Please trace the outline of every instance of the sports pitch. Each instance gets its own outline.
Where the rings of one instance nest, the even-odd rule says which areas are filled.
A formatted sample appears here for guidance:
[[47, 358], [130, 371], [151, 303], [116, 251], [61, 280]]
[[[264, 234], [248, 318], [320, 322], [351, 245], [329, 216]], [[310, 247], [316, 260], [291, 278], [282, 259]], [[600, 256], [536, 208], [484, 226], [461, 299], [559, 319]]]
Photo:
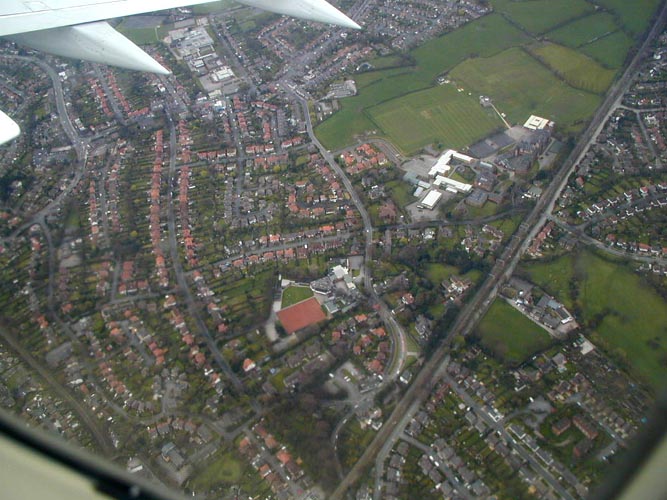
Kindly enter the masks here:
[[553, 120], [558, 124], [576, 128], [578, 124], [583, 124], [599, 105], [600, 97], [594, 94], [573, 88], [557, 78], [552, 72], [520, 48], [512, 48], [490, 58], [469, 59], [455, 68], [450, 74], [451, 78], [463, 87], [479, 94], [492, 96], [499, 110], [507, 114], [512, 123], [522, 123], [531, 114], [537, 114]]
[[475, 100], [481, 95], [490, 96], [501, 112], [506, 113], [511, 124], [523, 123], [531, 113], [553, 119], [564, 134], [578, 133], [590, 118], [624, 62], [637, 34], [645, 30], [658, 4], [658, 0], [600, 0], [601, 8], [585, 0], [490, 0], [496, 13], [484, 16], [450, 33], [428, 42], [409, 53], [414, 64], [355, 75], [360, 95], [340, 101], [342, 110], [316, 127], [318, 138], [331, 150], [345, 147], [364, 135], [383, 136], [408, 154], [430, 144], [459, 148], [467, 146], [495, 127], [492, 116], [464, 97], [443, 99], [436, 82], [438, 76], [446, 75]]
[[[451, 33], [428, 42], [411, 53], [416, 62], [415, 66], [396, 68], [362, 74], [357, 77], [359, 95], [341, 101], [343, 109], [316, 127], [317, 137], [330, 149], [335, 150], [354, 142], [354, 136], [377, 130], [377, 126], [370, 118], [366, 110], [383, 103], [393, 102], [398, 106], [402, 106], [396, 100], [418, 91], [433, 88], [437, 76], [476, 54], [490, 56], [506, 48], [527, 42], [528, 38], [499, 15], [492, 14], [469, 24]], [[387, 136], [390, 140], [400, 142], [400, 137]], [[421, 146], [428, 145], [429, 141], [422, 141]]]
[[371, 120], [388, 136], [393, 138], [399, 148], [407, 153], [416, 152], [425, 142], [442, 143], [446, 148], [460, 149], [488, 135], [495, 130], [503, 127], [503, 123], [493, 111], [482, 108], [476, 95], [470, 96], [464, 92], [458, 92], [454, 85], [449, 84], [410, 94], [399, 100], [376, 106], [368, 110]]

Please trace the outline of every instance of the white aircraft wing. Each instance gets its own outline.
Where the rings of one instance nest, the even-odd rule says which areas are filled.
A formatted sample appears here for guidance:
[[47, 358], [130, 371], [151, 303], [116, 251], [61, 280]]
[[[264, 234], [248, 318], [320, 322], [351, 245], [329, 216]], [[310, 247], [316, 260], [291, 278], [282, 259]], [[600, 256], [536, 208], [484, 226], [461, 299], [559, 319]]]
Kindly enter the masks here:
[[18, 125], [8, 116], [4, 112], [0, 111], [0, 145], [11, 140], [18, 136], [20, 133], [20, 129]]
[[[186, 6], [208, 3], [215, 0], [1, 0], [0, 5], [0, 36], [4, 36], [79, 24]], [[359, 29], [357, 24], [324, 0], [240, 0], [241, 3], [270, 11], [302, 18]]]
[[[103, 20], [155, 11], [207, 3], [215, 0], [0, 0], [0, 35], [27, 46], [57, 55], [113, 65], [136, 70], [168, 74], [166, 69], [132, 42], [115, 30]], [[242, 3], [269, 11], [305, 19], [338, 25], [349, 28], [360, 29], [357, 24], [325, 0], [238, 0]], [[0, 145], [17, 135], [18, 127], [9, 117], [0, 111]]]

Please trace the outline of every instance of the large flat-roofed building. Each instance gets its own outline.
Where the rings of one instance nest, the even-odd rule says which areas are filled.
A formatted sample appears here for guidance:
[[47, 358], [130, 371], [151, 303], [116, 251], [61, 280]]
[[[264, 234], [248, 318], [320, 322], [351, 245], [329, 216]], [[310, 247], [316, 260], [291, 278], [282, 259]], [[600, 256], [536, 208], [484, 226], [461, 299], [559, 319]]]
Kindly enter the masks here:
[[429, 176], [433, 177], [447, 173], [451, 168], [450, 164], [453, 159], [469, 165], [475, 160], [474, 158], [460, 153], [454, 150], [446, 150], [439, 158], [434, 166], [429, 170]]
[[540, 117], [535, 115], [531, 115], [525, 123], [524, 127], [530, 130], [542, 130], [546, 128], [553, 128], [555, 123], [545, 118]]
[[451, 192], [458, 193], [467, 193], [472, 189], [472, 185], [461, 182], [442, 176], [437, 176], [433, 184], [435, 186], [440, 187], [444, 185], [447, 190]]
[[442, 197], [442, 192], [435, 190], [430, 190], [424, 198], [418, 205], [418, 207], [433, 210]]

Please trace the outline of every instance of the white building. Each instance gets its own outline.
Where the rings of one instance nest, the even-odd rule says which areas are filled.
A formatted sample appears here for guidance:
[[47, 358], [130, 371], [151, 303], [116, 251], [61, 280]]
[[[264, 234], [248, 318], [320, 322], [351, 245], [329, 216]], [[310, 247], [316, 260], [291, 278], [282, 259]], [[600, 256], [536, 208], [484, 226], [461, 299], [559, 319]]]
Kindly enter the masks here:
[[554, 122], [547, 119], [535, 115], [531, 115], [527, 121], [525, 122], [524, 127], [530, 130], [542, 130], [546, 128], [554, 128]]
[[418, 204], [418, 207], [425, 208], [429, 210], [433, 210], [442, 197], [442, 192], [435, 190], [430, 190], [427, 194], [423, 200]]
[[472, 185], [461, 182], [439, 175], [432, 184], [435, 186], [440, 187], [444, 185], [446, 190], [456, 193], [467, 193], [472, 189]]
[[450, 164], [453, 158], [469, 165], [473, 162], [474, 158], [460, 153], [454, 150], [446, 150], [437, 161], [436, 163], [429, 172], [429, 177], [435, 177], [438, 175], [442, 175], [448, 172], [451, 168]]

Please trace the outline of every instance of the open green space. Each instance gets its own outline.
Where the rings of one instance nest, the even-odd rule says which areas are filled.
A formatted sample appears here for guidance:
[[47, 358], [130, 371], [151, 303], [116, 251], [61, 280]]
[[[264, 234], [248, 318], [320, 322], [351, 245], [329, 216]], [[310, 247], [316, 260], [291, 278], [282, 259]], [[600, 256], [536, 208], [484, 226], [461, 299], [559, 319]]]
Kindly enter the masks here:
[[441, 283], [446, 279], [450, 277], [459, 273], [459, 269], [454, 266], [443, 264], [435, 262], [431, 262], [426, 265], [425, 273], [430, 282], [437, 286]]
[[153, 27], [143, 28], [135, 28], [126, 26], [125, 19], [121, 23], [116, 26], [117, 30], [138, 45], [149, 45], [160, 41], [167, 35], [169, 30], [173, 28], [173, 24], [151, 28]]
[[625, 0], [597, 0], [597, 3], [611, 10], [616, 16], [619, 23], [622, 23], [623, 27], [632, 34], [636, 35], [642, 33], [647, 29], [649, 22], [653, 16], [655, 11], [660, 2], [659, 0], [635, 0], [631, 1]]
[[621, 31], [617, 31], [580, 48], [582, 52], [594, 58], [607, 67], [616, 68], [620, 68], [626, 60], [628, 52], [634, 42], [628, 35]]
[[[377, 70], [354, 76], [360, 94], [341, 101], [341, 110], [316, 127], [316, 134], [327, 148], [337, 150], [366, 135], [386, 137], [408, 153], [432, 143], [460, 148], [493, 129], [490, 120], [495, 120], [472, 102], [480, 95], [489, 95], [512, 123], [522, 123], [529, 114], [537, 114], [554, 120], [564, 133], [578, 133], [599, 104], [600, 98], [613, 79], [616, 70], [622, 67], [635, 36], [646, 29], [658, 3], [654, 0], [627, 2], [623, 0], [601, 0], [602, 10], [587, 0], [491, 0], [495, 13], [477, 19], [452, 32], [430, 41], [401, 58], [394, 56], [377, 59]], [[540, 49], [542, 64], [520, 49], [545, 33], [548, 39], [562, 43], [571, 49], [548, 44]], [[448, 86], [436, 87], [436, 78], [443, 75], [450, 77], [466, 91], [456, 98], [446, 95]]]
[[233, 328], [241, 330], [257, 323], [268, 317], [273, 297], [273, 291], [277, 277], [272, 269], [259, 271], [251, 276], [239, 279], [231, 283], [221, 283], [213, 287], [214, 292], [219, 294], [224, 305], [226, 317]]
[[282, 298], [282, 308], [285, 308], [307, 299], [313, 296], [313, 291], [309, 287], [297, 286], [289, 286], [283, 291]]
[[372, 67], [374, 71], [390, 68], [402, 67], [405, 66], [406, 62], [401, 56], [395, 55], [390, 56], [379, 57], [370, 61], [369, 62]]
[[549, 294], [555, 297], [564, 304], [567, 309], [571, 310], [574, 305], [571, 286], [574, 278], [573, 256], [569, 254], [550, 261], [528, 264], [521, 267], [526, 271], [528, 279], [532, 282], [537, 284]]
[[238, 484], [241, 478], [243, 471], [243, 464], [237, 460], [232, 452], [227, 452], [219, 455], [205, 467], [202, 471], [195, 475], [194, 479], [190, 482], [190, 488], [195, 491], [209, 491], [217, 486]]
[[417, 200], [413, 195], [414, 190], [412, 186], [400, 180], [386, 182], [385, 187], [391, 198], [399, 207], [403, 208]]
[[200, 15], [204, 15], [216, 12], [227, 9], [234, 6], [239, 4], [237, 4], [231, 0], [217, 0], [219, 1], [212, 2], [205, 4], [200, 5], [196, 5], [192, 7], [194, 13]]
[[[667, 310], [664, 299], [627, 266], [607, 260], [590, 252], [583, 252], [576, 255], [565, 256], [546, 264], [537, 263], [523, 266], [534, 281], [547, 290], [551, 285], [549, 278], [559, 274], [560, 285], [555, 287], [562, 291], [555, 296], [564, 303], [576, 303], [581, 311], [581, 318], [577, 318], [584, 324], [585, 332], [590, 335], [593, 342], [603, 347], [616, 360], [628, 367], [630, 371], [655, 387], [662, 387], [667, 376]], [[568, 274], [574, 285], [565, 284]]]
[[516, 230], [519, 226], [523, 220], [523, 215], [515, 215], [513, 216], [497, 220], [488, 224], [494, 227], [503, 231], [505, 240], [509, 238]]
[[362, 429], [358, 419], [353, 418], [345, 424], [339, 435], [338, 445], [337, 449], [340, 462], [344, 470], [349, 470], [358, 460], [363, 452], [377, 433], [369, 427]]
[[527, 360], [532, 355], [549, 347], [553, 342], [547, 332], [514, 308], [501, 299], [496, 299], [480, 323], [477, 330], [482, 345], [505, 363], [512, 366], [516, 366]]
[[503, 208], [495, 203], [487, 202], [481, 207], [467, 206], [465, 208], [465, 212], [464, 219], [473, 219], [482, 217], [486, 217], [494, 215], [500, 211]]
[[591, 42], [601, 37], [614, 32], [620, 28], [611, 14], [604, 12], [600, 12], [580, 18], [548, 33], [545, 38], [573, 48], [576, 48]]
[[605, 92], [611, 83], [615, 75], [615, 71], [604, 68], [593, 59], [574, 50], [554, 43], [543, 43], [536, 46], [532, 46], [528, 49], [534, 56], [567, 82], [570, 86], [595, 93], [601, 94]]
[[376, 71], [362, 74], [356, 78], [359, 95], [340, 101], [343, 109], [316, 127], [317, 136], [329, 149], [336, 150], [354, 142], [354, 137], [377, 129], [365, 112], [369, 108], [416, 91], [431, 87], [438, 75], [450, 70], [457, 64], [474, 55], [490, 56], [506, 48], [518, 45], [529, 40], [526, 36], [500, 16], [493, 14], [470, 23], [460, 29], [428, 42], [409, 53], [415, 62], [413, 66]]
[[504, 0], [492, 0], [492, 4], [497, 11], [502, 13], [533, 34], [542, 34], [573, 19], [583, 16], [595, 9], [594, 5], [584, 0], [534, 0], [526, 1]]
[[368, 110], [371, 119], [385, 135], [391, 137], [394, 144], [408, 154], [414, 153], [426, 143], [442, 143], [446, 148], [460, 149], [479, 140], [503, 126], [502, 121], [493, 111], [482, 108], [479, 103], [478, 96], [470, 96], [464, 92], [458, 92], [453, 85], [441, 85], [430, 89], [409, 94], [398, 100], [379, 105]]
[[506, 114], [509, 120], [514, 123], [523, 123], [530, 114], [537, 114], [555, 121], [557, 125], [568, 131], [578, 131], [599, 105], [600, 97], [592, 93], [572, 88], [525, 51], [519, 48], [511, 48], [492, 57], [470, 59], [457, 66], [450, 74], [456, 82], [467, 90], [472, 90], [473, 94], [482, 94], [492, 97], [498, 109]]

